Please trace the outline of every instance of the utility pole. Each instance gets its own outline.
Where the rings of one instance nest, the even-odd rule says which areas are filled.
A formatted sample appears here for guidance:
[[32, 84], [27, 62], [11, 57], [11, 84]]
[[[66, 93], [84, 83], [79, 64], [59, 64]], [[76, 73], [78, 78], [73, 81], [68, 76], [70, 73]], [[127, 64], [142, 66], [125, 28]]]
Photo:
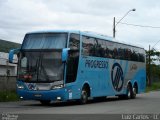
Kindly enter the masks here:
[[115, 18], [114, 16], [113, 23], [113, 36], [115, 39], [115, 31], [116, 33], [115, 28]]
[[150, 44], [149, 46], [149, 58], [148, 71], [149, 69], [148, 74], [149, 80], [148, 81], [148, 85], [151, 86], [151, 60], [150, 55], [151, 57], [150, 48]]
[[136, 11], [136, 9], [134, 8], [130, 10], [115, 24], [115, 18], [114, 16], [113, 23], [113, 37], [115, 38], [116, 27], [118, 23], [119, 24], [131, 11]]

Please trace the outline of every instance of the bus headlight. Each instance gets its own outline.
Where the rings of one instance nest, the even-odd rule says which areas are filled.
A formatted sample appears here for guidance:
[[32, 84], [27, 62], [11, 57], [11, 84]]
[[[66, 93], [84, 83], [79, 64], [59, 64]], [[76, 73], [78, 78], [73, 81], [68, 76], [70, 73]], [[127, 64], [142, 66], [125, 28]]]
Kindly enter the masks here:
[[58, 89], [63, 88], [63, 85], [61, 84], [59, 85], [53, 85], [51, 89]]
[[17, 88], [20, 89], [24, 89], [24, 86], [22, 85], [17, 84]]

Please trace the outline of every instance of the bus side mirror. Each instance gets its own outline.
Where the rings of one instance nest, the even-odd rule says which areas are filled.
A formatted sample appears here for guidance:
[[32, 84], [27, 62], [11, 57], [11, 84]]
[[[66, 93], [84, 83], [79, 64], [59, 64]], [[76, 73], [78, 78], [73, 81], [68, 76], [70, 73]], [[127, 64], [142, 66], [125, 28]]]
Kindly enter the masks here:
[[9, 63], [14, 63], [14, 54], [15, 54], [20, 51], [19, 47], [18, 49], [13, 49], [9, 51]]
[[68, 58], [68, 50], [69, 52], [70, 48], [63, 48], [62, 51], [62, 62], [66, 62]]

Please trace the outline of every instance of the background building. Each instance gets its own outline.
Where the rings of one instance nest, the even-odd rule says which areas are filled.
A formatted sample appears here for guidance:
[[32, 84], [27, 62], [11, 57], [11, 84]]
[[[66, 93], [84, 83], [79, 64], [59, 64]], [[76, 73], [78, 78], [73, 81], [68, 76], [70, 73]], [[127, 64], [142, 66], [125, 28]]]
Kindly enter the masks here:
[[[16, 76], [17, 74], [17, 64], [10, 64], [8, 61], [8, 53], [0, 52], [0, 76]], [[14, 57], [15, 62], [16, 61], [18, 61], [18, 59], [16, 55]]]

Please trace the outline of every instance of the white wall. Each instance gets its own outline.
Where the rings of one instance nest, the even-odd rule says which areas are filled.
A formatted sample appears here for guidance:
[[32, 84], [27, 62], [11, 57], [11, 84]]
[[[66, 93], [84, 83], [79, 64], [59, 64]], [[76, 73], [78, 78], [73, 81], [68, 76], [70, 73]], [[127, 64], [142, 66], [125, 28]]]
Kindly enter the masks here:
[[10, 71], [10, 76], [16, 76], [15, 66], [10, 66], [7, 68], [7, 66], [2, 65], [4, 66], [0, 65], [0, 75], [5, 76], [3, 75], [7, 76], [7, 69]]
[[[7, 75], [7, 71], [6, 73], [7, 69], [10, 71], [10, 75], [12, 76], [16, 76], [17, 74], [17, 65], [16, 64], [12, 64], [8, 63], [8, 53], [0, 52], [0, 75]], [[14, 57], [15, 61], [18, 61], [18, 59], [16, 55]]]

